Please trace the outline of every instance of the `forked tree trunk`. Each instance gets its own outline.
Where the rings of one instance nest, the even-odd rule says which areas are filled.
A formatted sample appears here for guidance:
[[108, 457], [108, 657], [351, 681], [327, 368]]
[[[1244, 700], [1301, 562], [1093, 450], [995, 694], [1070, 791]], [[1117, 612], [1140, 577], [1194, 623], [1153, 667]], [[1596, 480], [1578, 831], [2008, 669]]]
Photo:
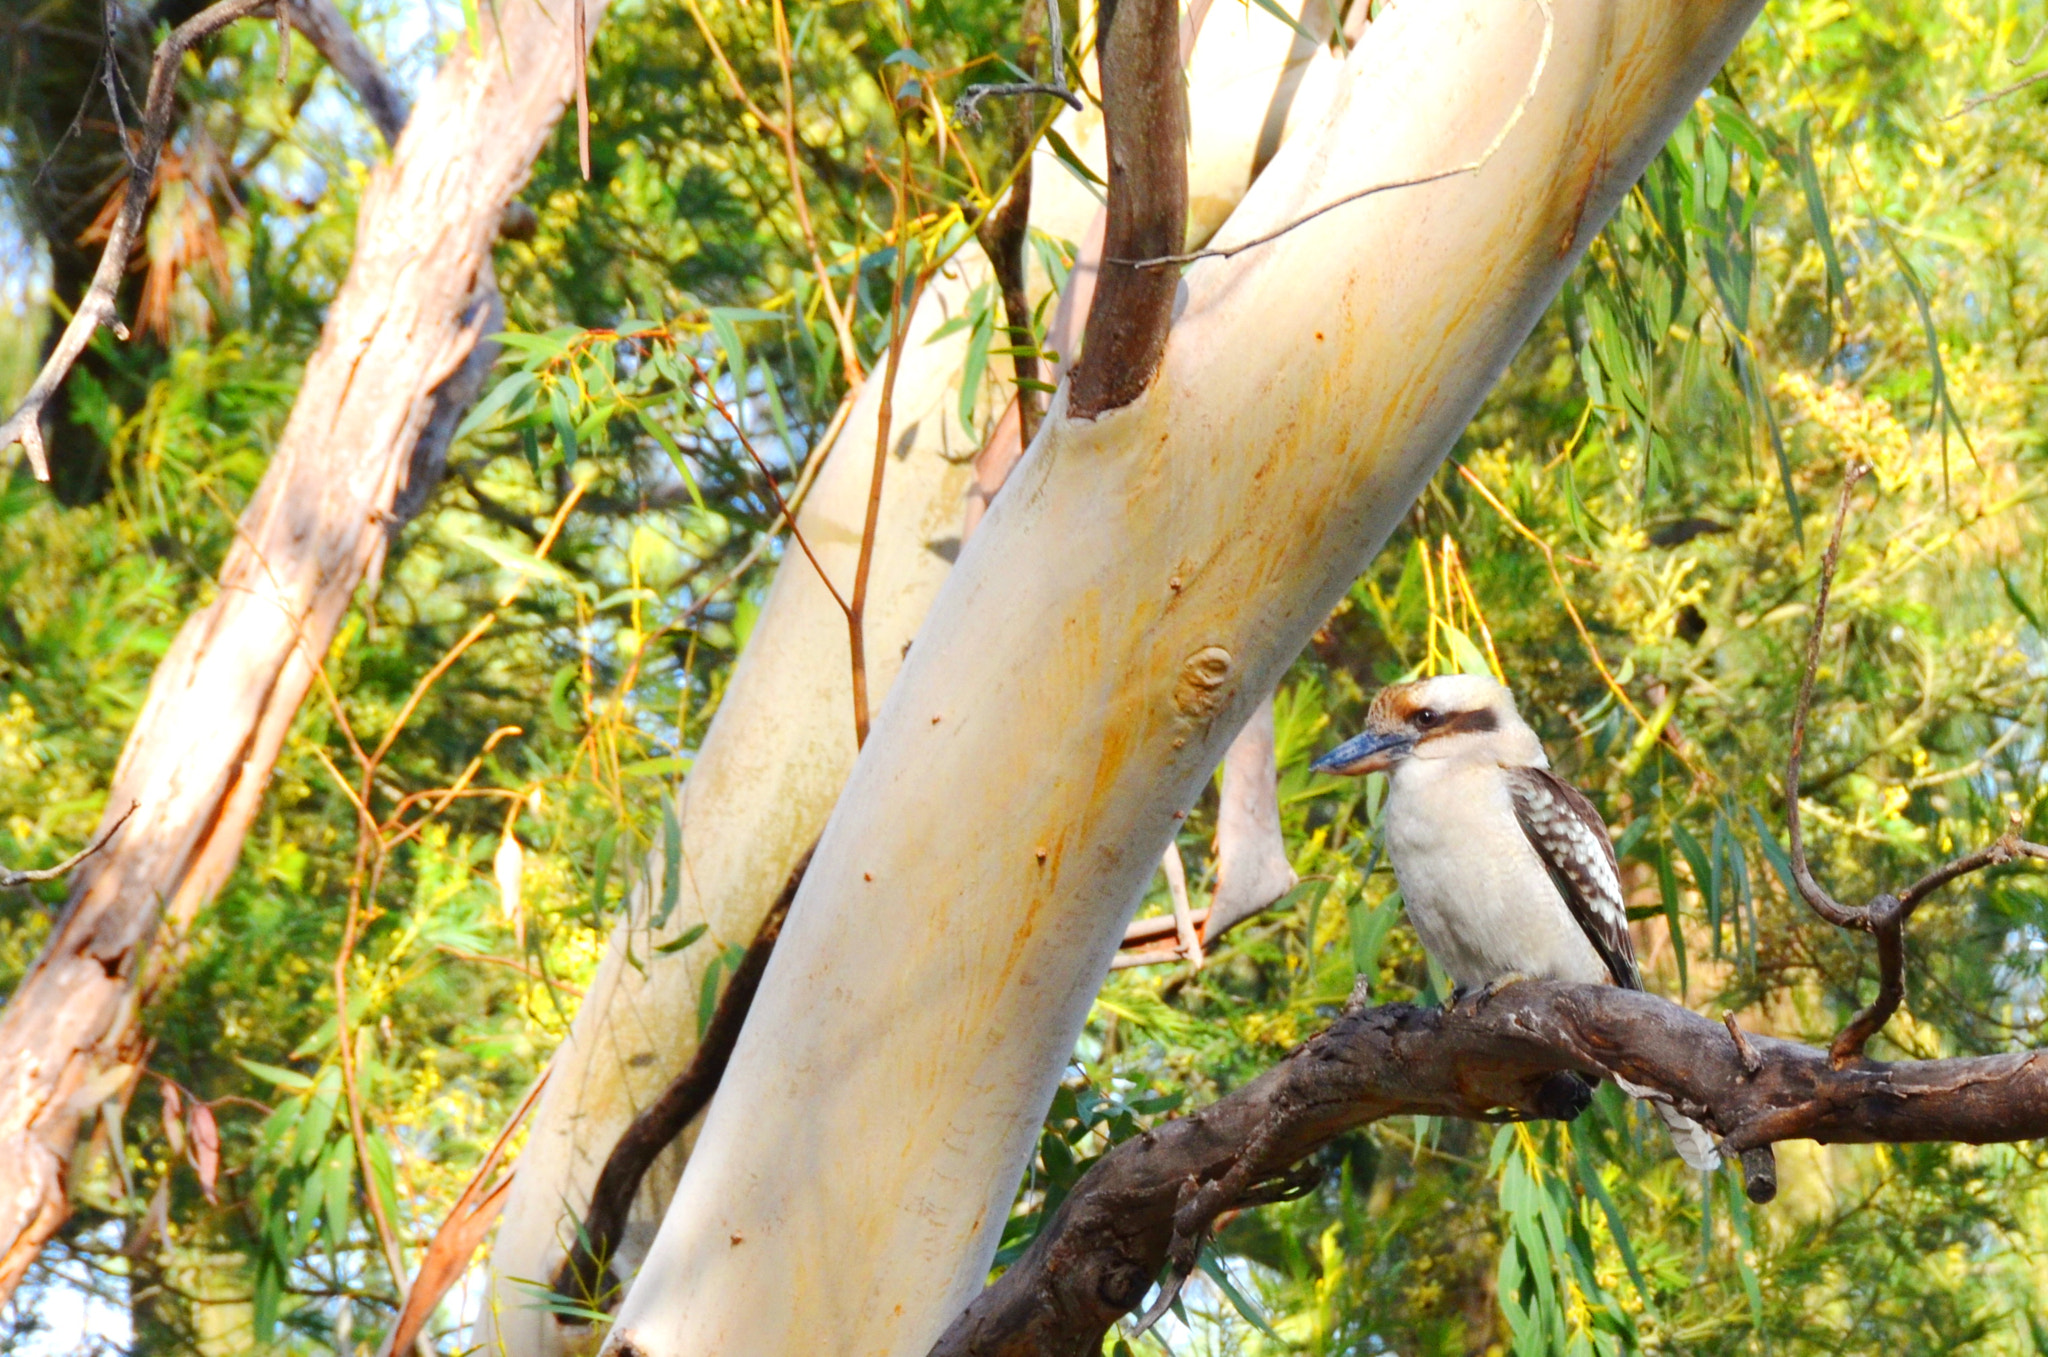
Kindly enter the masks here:
[[1509, 129], [1482, 169], [1339, 207], [1258, 250], [1192, 267], [1157, 381], [1129, 405], [1082, 423], [1056, 397], [1038, 439], [941, 590], [830, 820], [675, 1198], [611, 1334], [612, 1349], [661, 1357], [810, 1353], [921, 1354], [980, 1288], [1042, 1115], [1146, 877], [1225, 746], [1408, 508], [1609, 213], [1741, 35], [1758, 0], [1581, 0], [1569, 5], [1439, 0], [1391, 6], [1362, 35], [1323, 126], [1290, 139], [1218, 236], [1250, 240], [1356, 190], [1468, 165]]
[[[142, 1050], [139, 1017], [150, 987], [171, 973], [191, 919], [231, 872], [287, 731], [359, 583], [384, 557], [396, 499], [433, 473], [450, 424], [435, 397], [481, 381], [472, 353], [497, 326], [488, 255], [501, 215], [524, 179], [570, 94], [574, 58], [566, 8], [519, 1], [498, 7], [503, 31], [488, 28], [480, 59], [459, 44], [407, 125], [390, 162], [374, 172], [360, 209], [356, 255], [306, 370], [287, 426], [220, 573], [217, 599], [187, 621], [157, 671], [115, 773], [104, 824], [137, 809], [105, 851], [84, 863], [50, 942], [0, 1019], [0, 1300], [7, 1296], [68, 1211], [65, 1182], [82, 1117], [135, 1077]], [[605, 0], [583, 0], [591, 26], [601, 18]]]
[[[724, 945], [747, 943], [837, 802], [854, 761], [848, 650], [844, 619], [802, 552], [790, 546], [677, 804], [685, 862], [678, 904], [660, 931], [650, 931], [644, 887], [611, 939], [605, 960], [553, 1065], [490, 1257], [491, 1289], [473, 1340], [508, 1357], [551, 1357], [592, 1343], [591, 1328], [558, 1320], [537, 1305], [529, 1283], [552, 1280], [576, 1234], [599, 1171], [631, 1119], [690, 1064], [698, 1049], [698, 1006], [705, 967]], [[895, 390], [892, 439], [867, 617], [870, 691], [885, 693], [959, 546], [971, 457], [955, 413], [967, 336], [960, 332], [929, 345], [924, 337], [957, 312], [988, 274], [979, 256], [933, 281], [918, 302]], [[1264, 11], [1233, 6], [1207, 17], [1189, 76], [1199, 108], [1188, 158], [1199, 211], [1193, 226], [1205, 235], [1246, 190], [1263, 137], [1275, 142], [1294, 118], [1316, 115], [1334, 63]], [[879, 376], [869, 378], [800, 516], [799, 527], [844, 597], [859, 546], [877, 428]], [[1056, 237], [1079, 240], [1097, 210], [1096, 199], [1047, 153], [1036, 166], [1032, 224]], [[688, 1153], [686, 1136], [643, 1179], [614, 1271], [630, 1279], [661, 1221]], [[1100, 167], [1098, 117], [1063, 122], [1070, 144]], [[705, 941], [667, 957], [651, 950], [703, 922]], [[1321, 0], [1305, 0], [1305, 24], [1329, 12]], [[643, 869], [643, 881], [662, 878], [658, 856]]]

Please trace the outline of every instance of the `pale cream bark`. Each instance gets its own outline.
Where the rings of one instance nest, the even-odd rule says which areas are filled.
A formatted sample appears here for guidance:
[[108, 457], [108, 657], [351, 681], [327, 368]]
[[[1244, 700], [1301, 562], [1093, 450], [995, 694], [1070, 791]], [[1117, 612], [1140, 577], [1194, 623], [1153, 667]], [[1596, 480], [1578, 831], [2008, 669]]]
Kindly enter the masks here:
[[1365, 30], [1321, 126], [1289, 140], [1217, 237], [1222, 244], [1275, 230], [1352, 191], [1469, 164], [1509, 129], [1482, 169], [1349, 204], [1239, 257], [1193, 267], [1157, 381], [1133, 403], [1087, 423], [1066, 418], [1064, 395], [935, 601], [826, 830], [670, 1210], [613, 1327], [611, 1349], [656, 1357], [922, 1353], [979, 1289], [1047, 1103], [1147, 876], [1227, 744], [1413, 501], [1607, 216], [1749, 24], [1758, 0], [1593, 0], [1557, 7], [1486, 0], [1404, 0]]
[[[474, 1339], [513, 1357], [552, 1357], [595, 1341], [591, 1328], [557, 1322], [520, 1282], [548, 1282], [561, 1264], [606, 1157], [633, 1116], [685, 1068], [697, 1050], [697, 1003], [711, 944], [746, 943], [837, 802], [854, 758], [846, 630], [841, 614], [792, 543], [679, 800], [686, 857], [681, 898], [661, 934], [649, 937], [643, 902], [617, 932], [554, 1065], [490, 1256], [491, 1287]], [[967, 336], [958, 332], [932, 345], [922, 341], [987, 276], [977, 254], [964, 273], [938, 279], [920, 303], [897, 382], [893, 439], [910, 438], [887, 472], [868, 620], [871, 692], [884, 693], [948, 566], [939, 546], [958, 546], [973, 447], [964, 447], [954, 410]], [[1191, 98], [1213, 112], [1196, 116], [1189, 171], [1212, 218], [1244, 194], [1264, 129], [1315, 116], [1310, 102], [1330, 88], [1303, 74], [1334, 64], [1323, 47], [1309, 53], [1289, 26], [1249, 5], [1209, 14], [1191, 64]], [[879, 378], [871, 376], [800, 516], [800, 524], [843, 596], [852, 577], [874, 448]], [[1034, 166], [1033, 224], [1057, 238], [1077, 240], [1087, 233], [1098, 201], [1047, 151]], [[663, 1215], [688, 1152], [687, 1136], [651, 1170], [639, 1193], [616, 1271], [630, 1277]], [[1060, 123], [1071, 145], [1102, 171], [1099, 117], [1092, 111]], [[674, 956], [651, 955], [651, 948], [700, 922], [711, 925], [706, 941]], [[1309, 23], [1324, 0], [1299, 0]], [[629, 941], [645, 972], [624, 962]]]
[[[517, 1357], [572, 1351], [595, 1340], [587, 1326], [558, 1323], [518, 1281], [550, 1281], [572, 1243], [597, 1175], [625, 1127], [688, 1063], [698, 1046], [698, 1002], [706, 965], [729, 944], [746, 945], [839, 795], [855, 754], [848, 637], [844, 616], [803, 552], [790, 543], [699, 755], [676, 797], [682, 852], [681, 895], [663, 929], [649, 929], [649, 883], [663, 879], [659, 853], [651, 855], [568, 1036], [558, 1049], [491, 1253], [493, 1296], [480, 1317], [477, 1341]], [[968, 331], [927, 342], [934, 331], [961, 312], [989, 272], [978, 254], [963, 253], [917, 300], [894, 393], [890, 462], [884, 482], [867, 617], [871, 691], [886, 692], [958, 546], [960, 505], [977, 447], [960, 423], [956, 406]], [[880, 381], [867, 381], [797, 518], [799, 528], [842, 598], [849, 592], [861, 541], [878, 422]], [[664, 1155], [643, 1181], [614, 1271], [630, 1276], [655, 1229], [687, 1152], [687, 1137]], [[704, 940], [670, 956], [653, 949], [701, 922], [709, 926]]]

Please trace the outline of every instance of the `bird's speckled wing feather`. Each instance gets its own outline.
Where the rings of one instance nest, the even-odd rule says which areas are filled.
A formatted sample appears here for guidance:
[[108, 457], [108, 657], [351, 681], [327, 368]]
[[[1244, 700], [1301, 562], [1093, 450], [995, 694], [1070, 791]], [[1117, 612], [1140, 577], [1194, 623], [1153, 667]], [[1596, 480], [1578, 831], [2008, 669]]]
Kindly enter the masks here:
[[1616, 985], [1641, 990], [1613, 846], [1599, 812], [1582, 793], [1547, 770], [1533, 767], [1504, 768], [1518, 822], [1576, 920], [1607, 966]]

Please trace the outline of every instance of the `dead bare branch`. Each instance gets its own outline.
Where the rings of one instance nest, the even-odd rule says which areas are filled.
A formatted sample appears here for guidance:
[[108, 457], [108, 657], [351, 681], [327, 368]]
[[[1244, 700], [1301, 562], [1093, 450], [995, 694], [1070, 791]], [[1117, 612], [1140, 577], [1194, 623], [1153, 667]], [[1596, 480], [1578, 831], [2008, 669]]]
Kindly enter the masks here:
[[1743, 1158], [1750, 1195], [1766, 1198], [1776, 1183], [1767, 1148], [1779, 1140], [1810, 1139], [1824, 1143], [2005, 1142], [2048, 1136], [2048, 1051], [1838, 1068], [1824, 1051], [1795, 1042], [1752, 1036], [1740, 1046], [1722, 1025], [1654, 995], [1611, 987], [1524, 981], [1475, 1006], [1428, 1010], [1402, 1004], [1353, 1009], [1236, 1094], [1120, 1145], [1087, 1173], [1020, 1259], [946, 1331], [931, 1357], [1080, 1357], [1098, 1352], [1108, 1327], [1138, 1306], [1169, 1259], [1192, 1259], [1219, 1213], [1298, 1191], [1300, 1164], [1337, 1134], [1392, 1115], [1427, 1114], [1491, 1120], [1547, 1117], [1572, 1110], [1553, 1101], [1558, 1073], [1622, 1078], [1657, 1090], [1723, 1135], [1723, 1150]]
[[[972, 125], [980, 122], [979, 106], [985, 99], [1040, 95], [1059, 99], [1077, 112], [1084, 111], [1083, 101], [1066, 85], [1065, 54], [1058, 0], [1047, 0], [1044, 9], [1053, 79], [1048, 83], [1033, 80], [1011, 83], [978, 84], [969, 86], [954, 103], [955, 121]], [[1039, 11], [1027, 10], [1024, 38], [1028, 45], [1030, 39], [1031, 15]]]
[[1810, 870], [1802, 831], [1800, 774], [1823, 633], [1853, 489], [1870, 468], [1852, 461], [1845, 472], [1835, 520], [1823, 557], [1813, 619], [1807, 637], [1802, 675], [1794, 713], [1785, 783], [1790, 866], [1799, 893], [1818, 916], [1839, 928], [1872, 933], [1877, 941], [1880, 981], [1878, 995], [1840, 1031], [1831, 1045], [1830, 1060], [1839, 1069], [1861, 1060], [1868, 1040], [1883, 1028], [1903, 1002], [1903, 927], [1916, 908], [1935, 890], [1973, 872], [2027, 858], [2048, 862], [2048, 846], [2027, 842], [2011, 830], [1989, 846], [1961, 855], [1927, 873], [1902, 893], [1880, 892], [1862, 909], [1842, 905], [1817, 880]]
[[170, 126], [178, 72], [186, 52], [200, 40], [270, 4], [273, 0], [220, 0], [173, 30], [155, 54], [147, 98], [141, 149], [131, 160], [126, 193], [100, 262], [69, 323], [19, 406], [0, 428], [0, 450], [19, 442], [25, 447], [35, 479], [48, 482], [49, 471], [39, 423], [42, 412], [99, 326], [106, 325], [125, 341], [129, 332], [116, 313], [115, 296], [142, 222]]
[[1965, 102], [1954, 111], [1939, 118], [1937, 122], [1947, 122], [1961, 117], [1982, 107], [2048, 79], [2048, 70], [2033, 73], [1997, 90], [1975, 96]]

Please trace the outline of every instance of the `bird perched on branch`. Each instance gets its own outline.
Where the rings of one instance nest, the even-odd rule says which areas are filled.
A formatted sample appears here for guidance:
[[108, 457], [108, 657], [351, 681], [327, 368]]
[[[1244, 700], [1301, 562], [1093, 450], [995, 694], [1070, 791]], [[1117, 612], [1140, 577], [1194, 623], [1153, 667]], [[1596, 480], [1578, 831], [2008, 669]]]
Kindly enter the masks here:
[[[1374, 697], [1364, 731], [1314, 762], [1315, 771], [1352, 775], [1387, 772], [1386, 847], [1411, 920], [1424, 946], [1464, 993], [1490, 992], [1522, 978], [1641, 987], [1613, 845], [1599, 813], [1583, 794], [1551, 772], [1541, 742], [1519, 715], [1509, 690], [1483, 676], [1451, 675], [1389, 686]], [[1622, 1082], [1623, 1091], [1652, 1102], [1684, 1161], [1709, 1172], [1721, 1162], [1710, 1133], [1651, 1091]]]

